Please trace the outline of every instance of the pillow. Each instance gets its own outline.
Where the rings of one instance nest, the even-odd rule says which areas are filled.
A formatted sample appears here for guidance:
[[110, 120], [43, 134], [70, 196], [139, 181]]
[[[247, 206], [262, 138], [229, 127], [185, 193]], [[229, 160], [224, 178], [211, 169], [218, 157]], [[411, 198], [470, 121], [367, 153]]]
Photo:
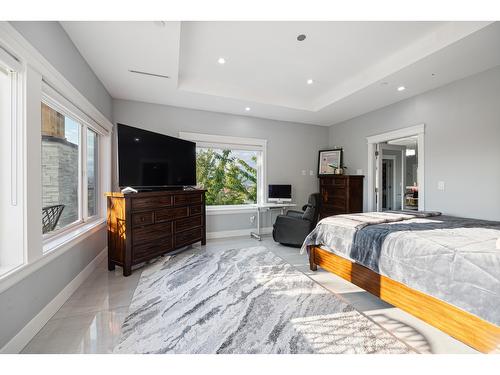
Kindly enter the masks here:
[[314, 207], [309, 204], [308, 204], [302, 216], [303, 221], [304, 220], [313, 221], [314, 219]]

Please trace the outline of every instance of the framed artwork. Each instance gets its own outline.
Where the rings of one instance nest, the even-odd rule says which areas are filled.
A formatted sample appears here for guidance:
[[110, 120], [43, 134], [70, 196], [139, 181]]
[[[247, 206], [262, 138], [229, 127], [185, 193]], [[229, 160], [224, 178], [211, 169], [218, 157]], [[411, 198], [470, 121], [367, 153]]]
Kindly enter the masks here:
[[325, 175], [331, 175], [335, 174], [335, 169], [342, 167], [342, 150], [340, 147], [339, 149], [323, 150], [319, 150], [318, 169], [318, 176]]

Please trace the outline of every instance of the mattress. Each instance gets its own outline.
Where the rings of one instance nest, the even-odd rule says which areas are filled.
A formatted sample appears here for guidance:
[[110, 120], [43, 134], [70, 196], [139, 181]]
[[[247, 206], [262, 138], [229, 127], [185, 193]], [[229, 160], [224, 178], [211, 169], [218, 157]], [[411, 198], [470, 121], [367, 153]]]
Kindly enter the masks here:
[[[500, 325], [500, 250], [498, 243], [500, 236], [500, 222], [496, 222], [448, 216], [427, 216], [418, 217], [410, 215], [396, 220], [355, 226], [336, 225], [334, 220], [321, 220], [316, 228], [306, 239], [304, 245], [316, 245], [338, 255], [360, 264], [376, 272], [462, 309], [496, 325]], [[347, 215], [355, 219], [357, 215]]]

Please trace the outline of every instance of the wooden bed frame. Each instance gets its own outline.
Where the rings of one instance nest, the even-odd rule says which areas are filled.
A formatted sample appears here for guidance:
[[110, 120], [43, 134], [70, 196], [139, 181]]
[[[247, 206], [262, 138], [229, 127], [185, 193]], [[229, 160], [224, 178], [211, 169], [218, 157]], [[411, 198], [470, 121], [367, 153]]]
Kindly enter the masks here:
[[311, 271], [316, 271], [318, 266], [341, 277], [389, 303], [413, 315], [477, 350], [484, 353], [500, 352], [500, 327], [481, 319], [454, 306], [411, 288], [401, 283], [379, 274], [365, 267], [313, 245], [308, 247], [310, 267]]

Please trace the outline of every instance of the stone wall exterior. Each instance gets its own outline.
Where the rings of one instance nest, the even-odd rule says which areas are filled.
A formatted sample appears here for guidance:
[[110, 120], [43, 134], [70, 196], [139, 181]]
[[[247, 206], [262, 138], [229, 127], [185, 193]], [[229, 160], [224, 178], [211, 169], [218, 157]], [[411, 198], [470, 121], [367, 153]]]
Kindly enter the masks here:
[[77, 220], [78, 218], [78, 179], [79, 175], [78, 168], [79, 157], [78, 146], [64, 139], [57, 137], [42, 135], [42, 207], [60, 204], [66, 205], [59, 220], [57, 228], [63, 227]]

